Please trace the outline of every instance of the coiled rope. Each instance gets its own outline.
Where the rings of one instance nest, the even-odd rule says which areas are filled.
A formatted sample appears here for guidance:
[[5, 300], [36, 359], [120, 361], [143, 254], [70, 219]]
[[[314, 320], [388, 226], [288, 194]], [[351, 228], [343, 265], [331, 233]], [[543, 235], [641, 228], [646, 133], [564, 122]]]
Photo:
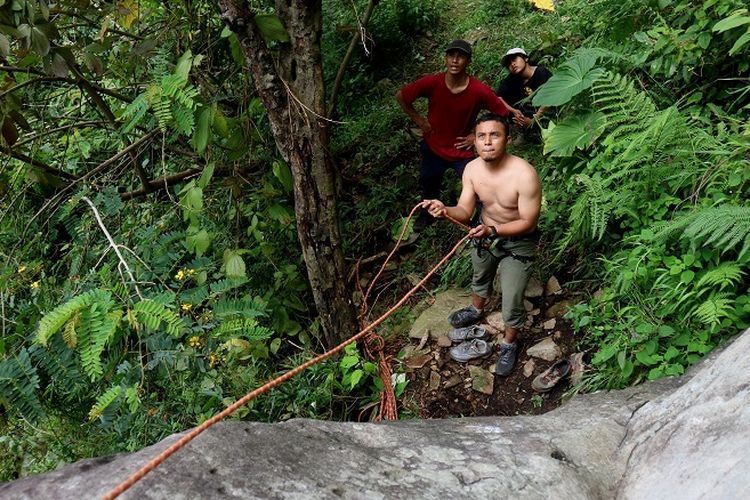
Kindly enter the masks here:
[[[185, 446], [203, 432], [255, 398], [282, 384], [308, 368], [334, 355], [342, 350], [348, 345], [364, 337], [382, 323], [399, 308], [421, 287], [429, 280], [445, 262], [450, 259], [469, 238], [467, 234], [425, 275], [423, 279], [403, 296], [395, 305], [374, 321], [359, 332], [332, 349], [306, 362], [245, 395], [227, 408], [196, 427], [166, 449], [102, 497], [107, 500], [114, 499], [134, 485], [146, 475], [157, 467], [173, 454]], [[449, 220], [463, 227], [467, 227], [454, 219], [444, 216]], [[410, 213], [410, 217], [421, 206], [420, 202]], [[390, 379], [383, 381], [384, 385], [390, 385]], [[404, 232], [402, 228], [401, 238]]]

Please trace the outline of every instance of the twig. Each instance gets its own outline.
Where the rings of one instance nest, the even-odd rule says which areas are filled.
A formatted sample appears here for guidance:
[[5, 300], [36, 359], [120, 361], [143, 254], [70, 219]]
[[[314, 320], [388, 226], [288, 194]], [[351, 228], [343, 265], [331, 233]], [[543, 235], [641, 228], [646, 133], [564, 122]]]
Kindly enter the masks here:
[[142, 301], [144, 298], [130, 269], [127, 263], [124, 259], [117, 245], [104, 225], [99, 213], [95, 206], [88, 197], [84, 197], [80, 198], [87, 203], [91, 208], [100, 227], [109, 242], [111, 247], [119, 258], [120, 262], [127, 272], [137, 294]]
[[370, 0], [368, 4], [366, 12], [359, 26], [359, 29], [353, 34], [352, 39], [345, 55], [339, 67], [331, 93], [331, 100], [328, 113], [328, 117], [333, 117], [337, 103], [338, 95], [346, 69], [353, 55], [355, 47], [361, 39], [366, 53], [367, 49], [365, 42], [365, 38], [366, 28], [375, 6], [379, 3], [379, 0]]

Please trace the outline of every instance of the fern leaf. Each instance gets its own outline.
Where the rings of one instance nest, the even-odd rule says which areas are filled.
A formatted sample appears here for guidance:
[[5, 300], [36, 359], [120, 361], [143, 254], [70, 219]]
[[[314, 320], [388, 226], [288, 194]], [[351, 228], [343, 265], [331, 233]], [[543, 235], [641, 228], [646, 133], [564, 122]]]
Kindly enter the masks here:
[[744, 273], [739, 265], [733, 262], [725, 262], [718, 266], [705, 272], [700, 278], [696, 285], [697, 288], [708, 287], [714, 287], [718, 285], [720, 289], [736, 285], [740, 280]]
[[730, 295], [726, 293], [714, 293], [704, 302], [693, 309], [691, 316], [695, 317], [704, 324], [711, 325], [720, 324], [723, 318], [732, 317], [734, 300], [730, 298]]
[[256, 320], [252, 319], [241, 318], [241, 319], [230, 320], [223, 323], [213, 330], [212, 335], [217, 338], [235, 337], [240, 336], [250, 340], [265, 340], [273, 336], [273, 331], [265, 327], [260, 326]]
[[246, 278], [235, 278], [231, 279], [225, 279], [221, 280], [211, 283], [210, 288], [212, 298], [222, 294], [237, 288], [247, 283], [248, 279]]
[[83, 309], [95, 303], [107, 304], [111, 304], [111, 295], [106, 291], [94, 289], [75, 297], [64, 304], [59, 306], [43, 316], [40, 320], [36, 336], [37, 342], [45, 346], [51, 336], [56, 332], [77, 313]]
[[107, 408], [115, 402], [120, 396], [122, 392], [122, 387], [118, 385], [109, 388], [105, 393], [99, 396], [89, 412], [89, 420], [92, 421], [101, 416]]
[[153, 330], [158, 330], [163, 321], [165, 329], [170, 335], [175, 337], [180, 336], [184, 331], [185, 327], [181, 319], [176, 313], [157, 301], [149, 299], [145, 299], [135, 304], [133, 309], [136, 316], [141, 323]]
[[39, 377], [36, 370], [32, 364], [27, 349], [22, 349], [16, 357], [0, 361], [0, 403], [11, 413], [16, 413], [31, 421], [37, 421], [44, 417], [45, 413], [35, 391], [39, 386]]
[[65, 342], [69, 347], [74, 349], [77, 344], [77, 340], [76, 327], [80, 320], [80, 313], [76, 313], [71, 319], [66, 322], [63, 334], [63, 338]]
[[264, 304], [255, 300], [239, 299], [221, 299], [215, 303], [212, 310], [214, 318], [219, 321], [236, 317], [247, 318], [254, 318], [267, 316]]

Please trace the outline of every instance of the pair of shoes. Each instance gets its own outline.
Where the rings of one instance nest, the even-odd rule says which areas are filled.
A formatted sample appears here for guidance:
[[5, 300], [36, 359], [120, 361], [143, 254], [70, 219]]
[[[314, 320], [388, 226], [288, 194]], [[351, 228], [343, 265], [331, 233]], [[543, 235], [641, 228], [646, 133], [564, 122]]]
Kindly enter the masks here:
[[471, 360], [481, 358], [489, 355], [492, 351], [492, 346], [484, 340], [478, 339], [471, 340], [468, 340], [450, 349], [449, 354], [452, 359], [458, 362], [467, 362]]
[[483, 318], [483, 312], [476, 309], [473, 305], [469, 305], [450, 314], [448, 318], [449, 323], [455, 328], [460, 328], [476, 324]]
[[569, 358], [565, 358], [555, 363], [535, 378], [531, 384], [533, 389], [538, 392], [546, 392], [552, 389], [563, 378], [569, 374], [572, 365]]
[[467, 340], [479, 339], [483, 339], [488, 335], [485, 327], [478, 325], [473, 325], [467, 327], [459, 328], [455, 328], [448, 332], [447, 337], [453, 342], [459, 342]]
[[518, 347], [516, 342], [510, 343], [506, 343], [502, 342], [500, 346], [500, 354], [496, 366], [495, 374], [504, 377], [510, 375], [515, 365], [517, 356], [517, 351]]

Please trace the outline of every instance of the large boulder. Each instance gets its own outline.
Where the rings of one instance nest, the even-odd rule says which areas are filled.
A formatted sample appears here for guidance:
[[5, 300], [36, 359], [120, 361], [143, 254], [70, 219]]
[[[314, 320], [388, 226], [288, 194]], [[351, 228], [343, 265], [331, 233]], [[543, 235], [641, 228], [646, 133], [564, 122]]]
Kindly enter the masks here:
[[[712, 355], [686, 376], [649, 383], [622, 391], [578, 396], [559, 409], [541, 416], [467, 418], [447, 420], [414, 420], [375, 424], [296, 420], [275, 424], [228, 422], [211, 427], [125, 493], [124, 498], [478, 498], [742, 498], [750, 489], [750, 453], [750, 347], [750, 334], [746, 333], [723, 351]], [[136, 453], [79, 462], [46, 474], [0, 485], [0, 498], [47, 499], [100, 497], [178, 438], [174, 436]]]

